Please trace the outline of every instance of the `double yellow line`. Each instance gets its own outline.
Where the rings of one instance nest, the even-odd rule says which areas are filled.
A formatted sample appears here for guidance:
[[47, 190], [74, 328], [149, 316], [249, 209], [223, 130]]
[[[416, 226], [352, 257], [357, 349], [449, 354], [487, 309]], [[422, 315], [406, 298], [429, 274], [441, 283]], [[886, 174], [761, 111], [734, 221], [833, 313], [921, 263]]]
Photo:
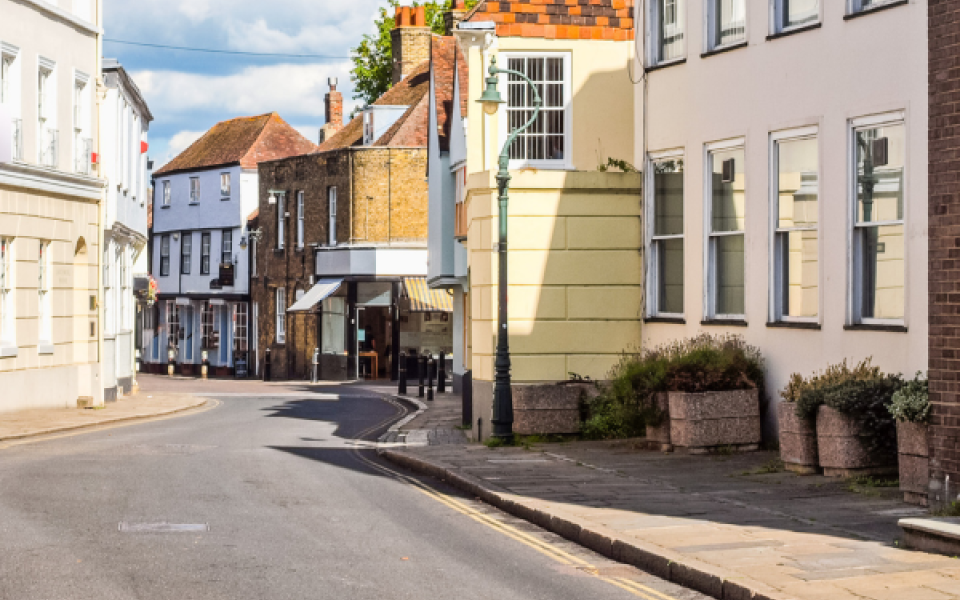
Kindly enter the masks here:
[[[598, 568], [587, 561], [545, 542], [538, 538], [493, 518], [426, 484], [415, 478], [393, 470], [367, 458], [358, 451], [354, 450], [357, 459], [378, 472], [412, 486], [425, 495], [446, 506], [548, 557], [561, 564], [573, 567], [645, 600], [676, 600], [672, 597], [630, 579], [621, 577], [608, 577], [601, 575]], [[361, 438], [384, 426], [385, 421], [366, 430], [356, 437]], [[391, 398], [385, 399], [405, 413], [405, 408]], [[387, 421], [392, 421], [397, 417], [393, 416]]]

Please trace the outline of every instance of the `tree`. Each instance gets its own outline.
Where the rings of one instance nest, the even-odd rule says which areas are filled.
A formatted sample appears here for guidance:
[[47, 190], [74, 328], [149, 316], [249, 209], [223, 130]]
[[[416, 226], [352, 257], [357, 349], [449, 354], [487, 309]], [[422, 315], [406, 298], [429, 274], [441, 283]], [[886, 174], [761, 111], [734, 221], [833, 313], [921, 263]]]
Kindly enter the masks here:
[[[391, 32], [395, 26], [394, 14], [401, 0], [389, 0], [390, 8], [382, 8], [376, 21], [377, 33], [364, 35], [360, 45], [352, 50], [352, 60], [354, 64], [351, 74], [351, 78], [355, 85], [354, 99], [362, 99], [365, 104], [371, 104], [392, 87], [392, 43]], [[451, 0], [415, 0], [411, 6], [425, 6], [426, 20], [435, 34], [442, 35], [445, 29], [443, 14], [450, 8]], [[479, 0], [466, 0], [466, 8], [472, 8]]]

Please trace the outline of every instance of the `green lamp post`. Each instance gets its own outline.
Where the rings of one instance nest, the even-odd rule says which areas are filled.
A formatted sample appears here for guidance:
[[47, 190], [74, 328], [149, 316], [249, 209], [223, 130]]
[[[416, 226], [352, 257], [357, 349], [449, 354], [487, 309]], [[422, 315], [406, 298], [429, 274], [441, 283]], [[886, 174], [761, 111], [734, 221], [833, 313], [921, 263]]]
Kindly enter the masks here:
[[525, 81], [533, 96], [533, 114], [525, 124], [511, 132], [499, 156], [499, 170], [497, 176], [499, 204], [499, 242], [497, 247], [499, 263], [498, 286], [499, 295], [497, 345], [495, 364], [495, 377], [492, 436], [509, 443], [513, 437], [513, 406], [511, 386], [511, 364], [509, 352], [507, 303], [508, 299], [507, 241], [509, 174], [509, 150], [519, 135], [535, 123], [539, 115], [542, 103], [538, 89], [527, 76], [517, 71], [497, 68], [496, 58], [492, 57], [486, 89], [478, 101], [487, 115], [495, 115], [503, 101], [497, 88], [498, 74], [502, 73], [515, 76]]

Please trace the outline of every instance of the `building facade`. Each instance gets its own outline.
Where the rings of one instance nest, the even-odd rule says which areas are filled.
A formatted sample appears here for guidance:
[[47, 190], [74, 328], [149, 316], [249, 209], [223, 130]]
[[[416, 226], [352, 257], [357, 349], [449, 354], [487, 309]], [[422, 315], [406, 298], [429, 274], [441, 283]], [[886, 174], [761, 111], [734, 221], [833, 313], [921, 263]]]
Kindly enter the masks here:
[[124, 68], [114, 59], [103, 60], [103, 77], [105, 96], [100, 104], [102, 173], [106, 183], [105, 200], [103, 204], [104, 241], [101, 261], [102, 269], [103, 338], [102, 377], [105, 399], [110, 400], [133, 392], [135, 381], [136, 340], [135, 332], [143, 310], [134, 296], [134, 277], [148, 274], [147, 249], [148, 174], [147, 169], [148, 129], [153, 117], [138, 88]]
[[104, 188], [98, 163], [100, 132], [96, 92], [101, 80], [100, 50], [103, 6], [99, 0], [77, 1], [66, 7], [33, 0], [0, 0], [0, 135], [0, 390], [0, 412], [32, 407], [71, 407], [102, 404], [104, 387], [100, 377], [100, 303], [99, 259], [102, 247], [100, 206]]
[[644, 348], [703, 333], [740, 335], [763, 352], [767, 367], [765, 431], [771, 438], [776, 432], [775, 405], [792, 372], [808, 376], [832, 363], [870, 358], [885, 371], [910, 375], [927, 367], [927, 313], [927, 1], [728, 1], [646, 2], [637, 5], [638, 30], [645, 33], [646, 102], [637, 104], [637, 153], [646, 157]]
[[146, 362], [151, 369], [165, 372], [168, 362], [174, 362], [179, 373], [198, 374], [206, 360], [212, 375], [227, 376], [233, 374], [237, 362], [247, 364], [250, 354], [249, 269], [247, 248], [252, 241], [246, 227], [248, 216], [256, 209], [259, 186], [257, 164], [262, 161], [308, 152], [317, 148], [274, 113], [253, 117], [243, 117], [219, 123], [180, 155], [153, 174], [152, 273], [158, 282], [159, 292], [152, 319], [145, 329]]

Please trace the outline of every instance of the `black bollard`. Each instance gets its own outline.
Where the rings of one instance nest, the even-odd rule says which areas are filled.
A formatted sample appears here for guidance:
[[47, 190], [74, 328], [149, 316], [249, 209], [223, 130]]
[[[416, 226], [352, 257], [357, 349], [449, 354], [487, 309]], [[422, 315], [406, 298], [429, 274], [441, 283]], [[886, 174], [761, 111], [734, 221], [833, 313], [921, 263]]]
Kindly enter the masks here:
[[265, 383], [271, 381], [271, 349], [267, 347], [265, 354], [264, 379]]
[[400, 353], [399, 372], [399, 379], [398, 394], [402, 396], [407, 394], [407, 363], [405, 351]]
[[446, 371], [445, 366], [446, 358], [445, 353], [441, 351], [439, 354], [438, 371], [438, 376], [437, 393], [445, 393], [446, 389]]
[[427, 401], [434, 401], [434, 380], [435, 362], [432, 356], [428, 360], [428, 390]]
[[418, 398], [424, 398], [425, 394], [424, 392], [425, 390], [425, 370], [426, 360], [425, 356], [418, 356], [418, 369], [419, 383]]

